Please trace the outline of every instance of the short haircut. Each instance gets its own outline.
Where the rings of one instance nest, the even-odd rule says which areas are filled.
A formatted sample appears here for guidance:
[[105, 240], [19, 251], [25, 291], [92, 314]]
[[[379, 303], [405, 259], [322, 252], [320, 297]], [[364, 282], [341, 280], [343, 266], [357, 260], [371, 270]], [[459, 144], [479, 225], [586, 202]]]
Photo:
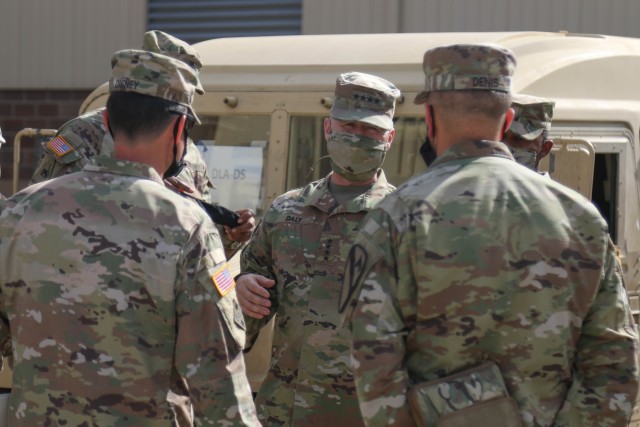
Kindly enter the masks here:
[[109, 120], [109, 125], [111, 132], [115, 135], [122, 132], [130, 139], [135, 139], [141, 136], [146, 136], [153, 137], [158, 135], [167, 128], [176, 115], [170, 111], [175, 104], [163, 99], [131, 92], [112, 92], [107, 101], [107, 109]]
[[440, 109], [446, 117], [450, 117], [454, 119], [473, 116], [484, 119], [495, 120], [500, 120], [511, 105], [511, 95], [508, 93], [495, 91], [479, 90], [448, 90], [446, 91], [435, 91], [428, 94], [427, 102]]

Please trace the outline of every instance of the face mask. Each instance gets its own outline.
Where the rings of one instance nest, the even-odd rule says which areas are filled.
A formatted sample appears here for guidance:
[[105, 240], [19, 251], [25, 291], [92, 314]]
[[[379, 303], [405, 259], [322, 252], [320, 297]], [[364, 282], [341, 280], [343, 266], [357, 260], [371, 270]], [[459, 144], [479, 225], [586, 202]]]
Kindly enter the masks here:
[[537, 152], [524, 149], [523, 148], [509, 147], [509, 149], [513, 156], [516, 162], [532, 170], [537, 171]]
[[[181, 159], [179, 160], [176, 159], [177, 151], [177, 142], [174, 146], [173, 153], [174, 151], [174, 158], [172, 163], [169, 167], [164, 173], [163, 178], [165, 179], [179, 175], [186, 165], [186, 162], [184, 161], [187, 151], [187, 146], [186, 142], [188, 137], [188, 132], [186, 128], [184, 129], [185, 135], [184, 134], [185, 141], [184, 148]], [[177, 121], [176, 126], [174, 133], [174, 140], [177, 136]]]
[[377, 170], [382, 166], [387, 150], [387, 144], [383, 141], [357, 134], [337, 132], [331, 131], [328, 136], [328, 143], [327, 147], [329, 155], [331, 159], [332, 170], [336, 173], [353, 182], [362, 182], [370, 180]]
[[431, 165], [435, 160], [437, 158], [437, 154], [431, 143], [430, 138], [427, 136], [424, 143], [421, 146], [419, 151], [422, 158], [427, 167], [431, 166]]
[[172, 163], [162, 177], [167, 178], [174, 177], [180, 174], [184, 168], [185, 168], [186, 164], [184, 160], [186, 155], [187, 148], [186, 143], [183, 151], [183, 155], [178, 162], [176, 159], [177, 146], [174, 146], [174, 159]]

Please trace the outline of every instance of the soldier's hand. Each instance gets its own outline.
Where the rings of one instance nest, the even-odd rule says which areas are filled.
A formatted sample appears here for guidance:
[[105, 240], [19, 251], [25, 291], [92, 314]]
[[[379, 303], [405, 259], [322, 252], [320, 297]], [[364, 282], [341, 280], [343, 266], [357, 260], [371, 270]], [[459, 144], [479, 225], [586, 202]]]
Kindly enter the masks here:
[[224, 225], [225, 233], [229, 239], [236, 242], [245, 242], [249, 240], [255, 227], [256, 227], [255, 214], [251, 209], [243, 209], [235, 211], [241, 216], [238, 220], [239, 225], [233, 228]]
[[257, 319], [261, 319], [270, 313], [270, 309], [271, 303], [269, 299], [269, 292], [266, 288], [270, 288], [275, 285], [275, 281], [257, 274], [244, 274], [237, 278], [236, 285], [236, 294], [244, 314]]

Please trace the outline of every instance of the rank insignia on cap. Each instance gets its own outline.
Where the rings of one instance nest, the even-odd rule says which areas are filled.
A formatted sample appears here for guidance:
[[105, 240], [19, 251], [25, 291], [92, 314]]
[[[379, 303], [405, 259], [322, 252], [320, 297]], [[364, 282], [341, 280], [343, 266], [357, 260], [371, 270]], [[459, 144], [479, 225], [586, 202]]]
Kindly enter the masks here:
[[373, 96], [370, 94], [363, 93], [359, 92], [354, 92], [353, 96], [352, 97], [355, 101], [359, 101], [363, 103], [367, 103], [371, 105], [383, 106], [382, 105], [382, 101], [379, 97]]
[[47, 145], [58, 157], [62, 157], [70, 152], [74, 151], [74, 149], [62, 136], [58, 136], [48, 142]]
[[229, 271], [229, 265], [227, 262], [223, 267], [218, 270], [211, 276], [213, 282], [221, 296], [225, 295], [234, 288], [236, 284], [234, 280]]

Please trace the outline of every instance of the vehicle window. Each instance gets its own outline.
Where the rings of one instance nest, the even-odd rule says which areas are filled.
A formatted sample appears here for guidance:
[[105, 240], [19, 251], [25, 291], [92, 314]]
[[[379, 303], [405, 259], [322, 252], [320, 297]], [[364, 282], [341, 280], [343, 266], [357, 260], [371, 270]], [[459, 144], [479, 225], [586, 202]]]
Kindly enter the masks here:
[[324, 117], [293, 116], [291, 119], [289, 148], [286, 185], [287, 190], [304, 186], [307, 183], [321, 178], [327, 175], [331, 169], [325, 142], [323, 126]]
[[[292, 116], [290, 128], [289, 159], [287, 171], [287, 190], [303, 186], [307, 183], [321, 178], [327, 175], [331, 169], [328, 156], [324, 134], [323, 125], [324, 117]], [[413, 117], [401, 117], [394, 120], [396, 132], [391, 148], [386, 156], [383, 168], [388, 180], [395, 185], [399, 185], [415, 174], [425, 170], [426, 168], [419, 154], [419, 149], [425, 138], [426, 130], [423, 118]]]
[[598, 208], [608, 225], [610, 234], [615, 243], [617, 243], [617, 202], [618, 198], [617, 189], [617, 184], [619, 157], [618, 153], [598, 153], [595, 157], [595, 162], [593, 184], [592, 201]]
[[270, 130], [270, 116], [251, 115], [216, 116], [198, 115], [203, 124], [195, 126], [190, 135], [201, 152], [207, 164], [209, 178], [215, 187], [213, 191], [213, 200], [232, 210], [247, 208], [253, 209], [259, 216], [264, 198], [264, 175], [266, 168], [266, 151]]

